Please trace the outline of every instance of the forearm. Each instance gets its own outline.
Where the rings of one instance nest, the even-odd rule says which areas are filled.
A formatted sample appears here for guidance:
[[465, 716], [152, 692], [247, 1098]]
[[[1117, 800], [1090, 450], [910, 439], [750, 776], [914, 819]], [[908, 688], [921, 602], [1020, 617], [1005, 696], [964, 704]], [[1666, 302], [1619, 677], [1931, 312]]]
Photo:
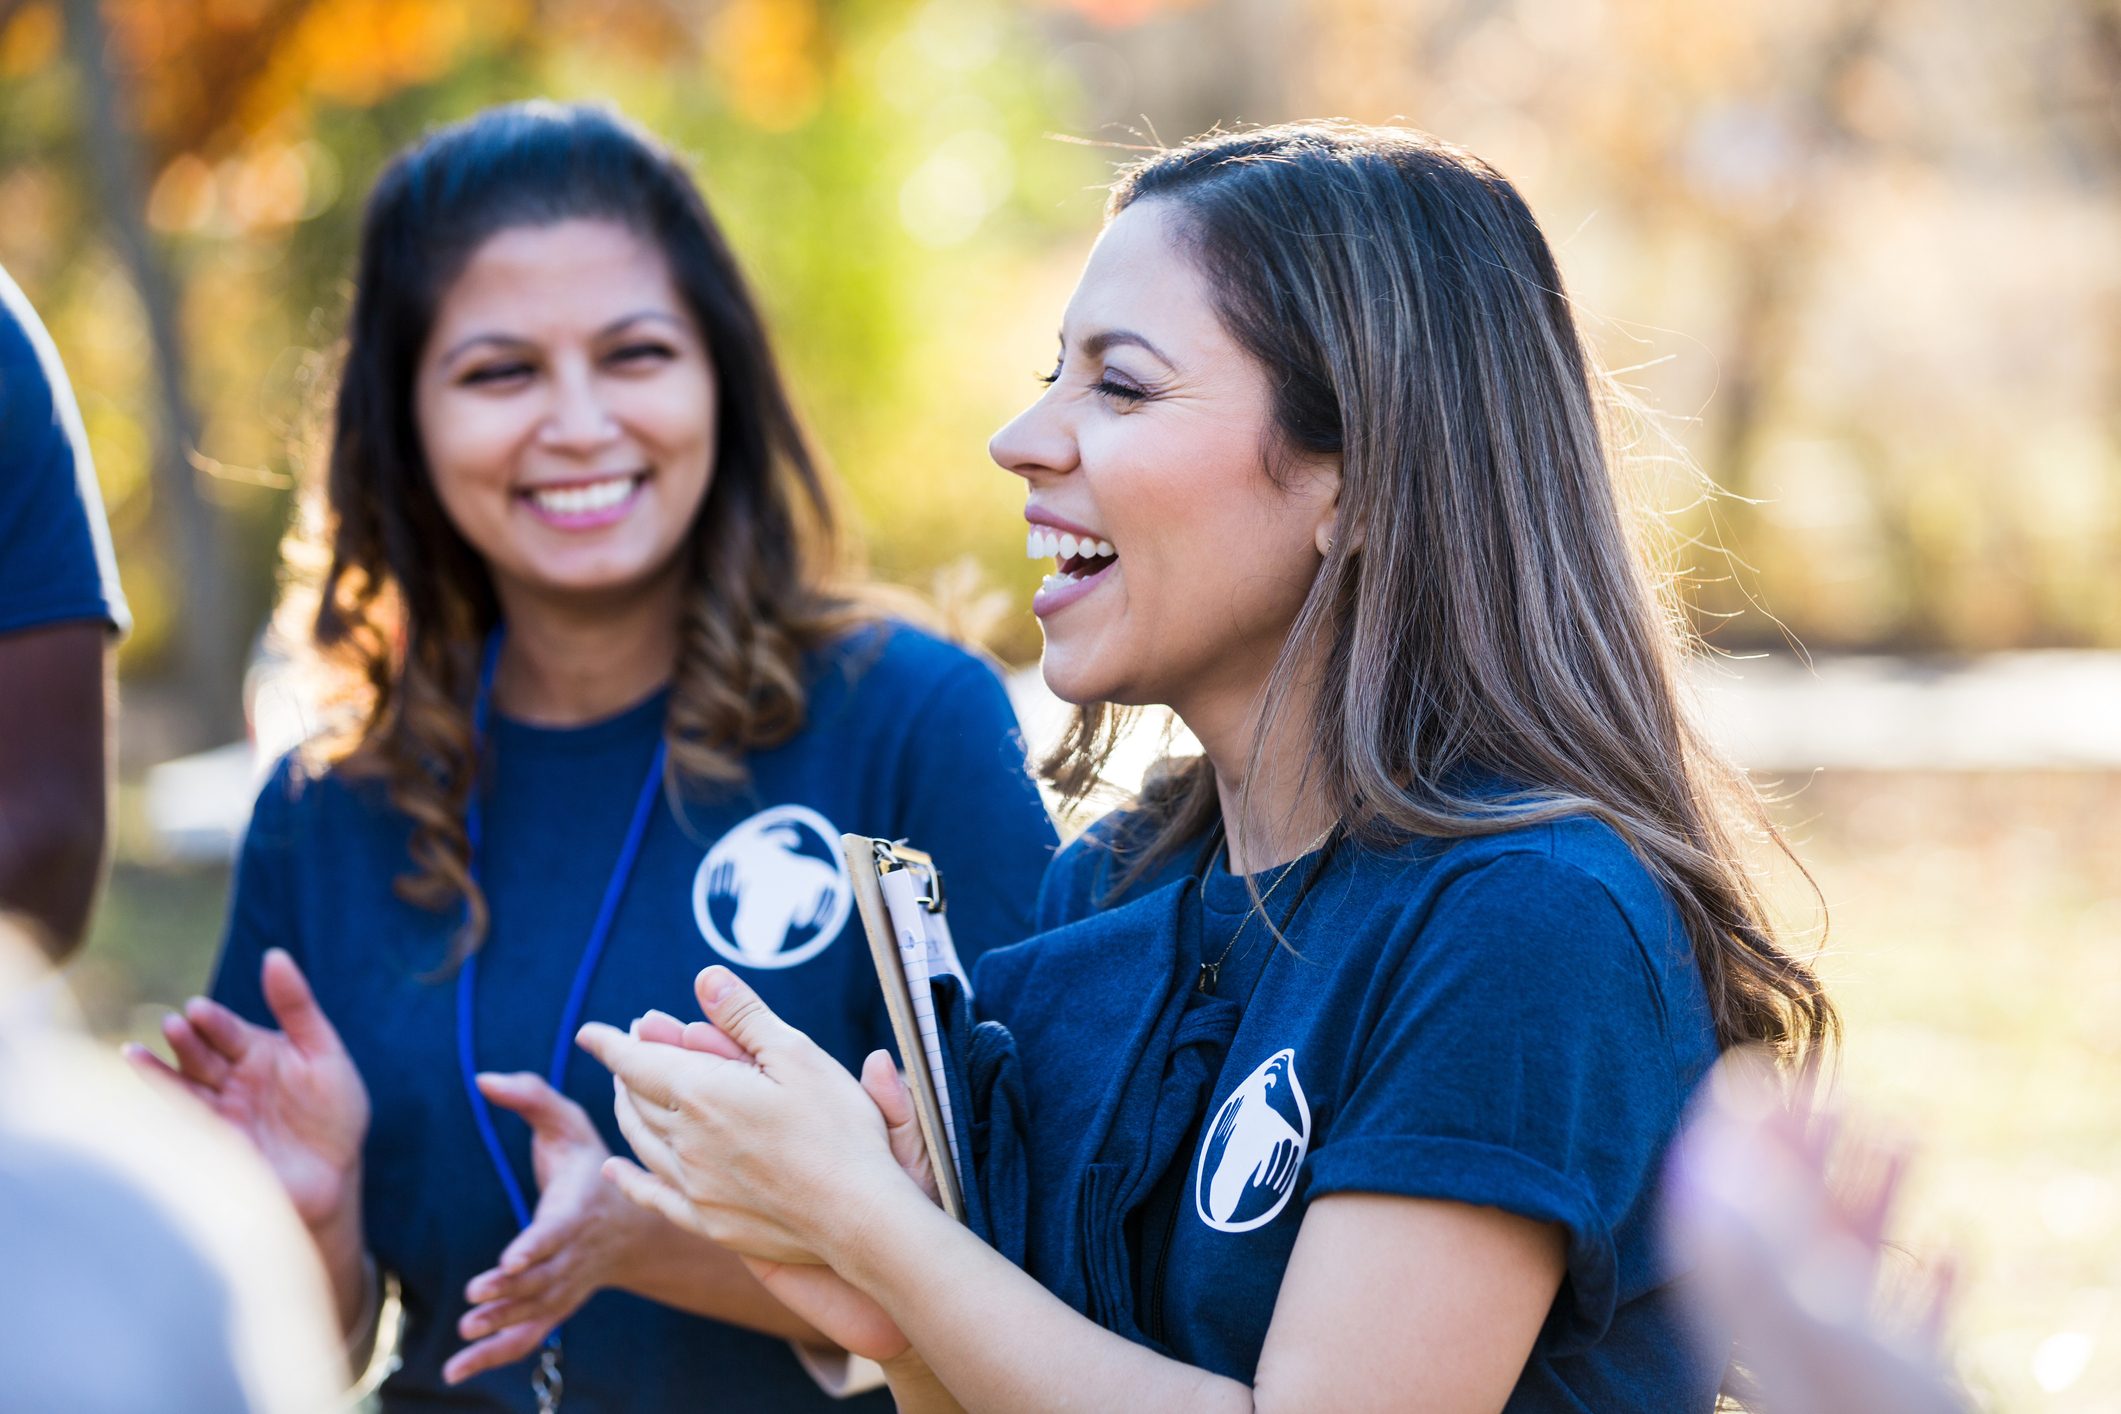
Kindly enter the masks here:
[[0, 911], [18, 909], [40, 924], [42, 942], [54, 962], [64, 961], [81, 943], [104, 862], [105, 824], [101, 793], [34, 788], [44, 783], [17, 781], [21, 789], [0, 794]]
[[781, 1305], [746, 1269], [738, 1257], [708, 1239], [658, 1220], [651, 1238], [636, 1244], [638, 1251], [613, 1285], [668, 1306], [788, 1340], [814, 1345], [831, 1345], [814, 1328]]
[[322, 1219], [306, 1224], [327, 1276], [342, 1336], [351, 1336], [366, 1323], [369, 1313], [368, 1257], [361, 1217], [361, 1187], [358, 1173], [349, 1184], [347, 1197]]
[[[947, 1215], [924, 1202], [891, 1201], [833, 1254], [834, 1266], [895, 1319], [928, 1369], [963, 1407], [973, 1410], [1112, 1409], [1249, 1412], [1253, 1407], [1251, 1391], [1237, 1382], [1156, 1354], [1098, 1326], [1069, 1307]], [[915, 1369], [900, 1372], [923, 1409], [930, 1407]]]

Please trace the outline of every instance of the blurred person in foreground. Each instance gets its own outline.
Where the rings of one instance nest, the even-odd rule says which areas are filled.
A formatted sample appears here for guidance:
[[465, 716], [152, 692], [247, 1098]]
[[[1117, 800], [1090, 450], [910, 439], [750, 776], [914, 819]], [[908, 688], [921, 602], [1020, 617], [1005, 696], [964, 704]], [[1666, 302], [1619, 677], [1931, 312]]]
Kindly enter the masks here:
[[53, 959], [64, 959], [83, 939], [105, 856], [108, 666], [114, 638], [130, 627], [79, 410], [52, 341], [16, 283], [0, 269], [0, 909], [19, 909], [35, 922], [35, 933]]
[[1836, 1113], [1813, 1108], [1814, 1071], [1801, 1073], [1791, 1088], [1756, 1051], [1738, 1051], [1725, 1058], [1703, 1086], [1666, 1169], [1664, 1229], [1678, 1266], [1690, 1273], [1696, 1330], [1719, 1350], [1734, 1340], [1744, 1384], [1743, 1404], [1758, 1414], [1963, 1414], [1972, 1406], [1949, 1373], [1940, 1343], [1953, 1281], [1949, 1263], [1921, 1273], [1891, 1310], [1882, 1293], [1887, 1224], [1905, 1169], [1905, 1155], [1863, 1139]]
[[18, 928], [0, 916], [0, 1271], [0, 1409], [94, 1414], [311, 1414], [337, 1406], [345, 1380], [322, 1272], [279, 1186], [246, 1145], [186, 1100], [173, 1105], [145, 1092], [126, 1068], [79, 1033], [64, 986]]
[[395, 158], [369, 195], [327, 479], [304, 550], [320, 591], [282, 616], [290, 635], [316, 649], [347, 710], [275, 771], [258, 798], [238, 866], [226, 937], [210, 992], [164, 1023], [182, 1080], [268, 1154], [324, 1255], [348, 1330], [374, 1300], [376, 1272], [395, 1277], [407, 1310], [401, 1365], [380, 1390], [385, 1410], [671, 1409], [699, 1397], [744, 1410], [835, 1408], [816, 1328], [789, 1312], [727, 1252], [626, 1202], [598, 1173], [621, 1140], [606, 1078], [570, 1045], [576, 1023], [680, 1006], [704, 961], [727, 960], [849, 1062], [889, 1040], [889, 1027], [839, 847], [841, 831], [922, 839], [948, 872], [967, 950], [1022, 937], [1054, 838], [999, 677], [972, 654], [888, 616], [835, 555], [830, 488], [801, 431], [744, 278], [682, 162], [652, 138], [601, 109], [524, 103], [430, 133]]

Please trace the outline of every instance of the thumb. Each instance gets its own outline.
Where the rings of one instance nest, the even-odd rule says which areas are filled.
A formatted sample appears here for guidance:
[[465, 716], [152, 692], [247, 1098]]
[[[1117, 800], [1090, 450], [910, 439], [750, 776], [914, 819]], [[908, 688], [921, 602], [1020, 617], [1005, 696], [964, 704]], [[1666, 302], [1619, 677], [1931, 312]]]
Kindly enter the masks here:
[[878, 1049], [865, 1058], [859, 1082], [875, 1104], [888, 1129], [896, 1131], [913, 1122], [915, 1117], [911, 1093], [902, 1076], [886, 1051]]
[[310, 1055], [326, 1054], [343, 1050], [339, 1037], [319, 1005], [301, 970], [284, 949], [272, 948], [265, 955], [262, 968], [262, 981], [265, 1000], [275, 1020], [298, 1050]]
[[695, 981], [696, 996], [709, 1021], [750, 1056], [763, 1061], [767, 1053], [804, 1039], [803, 1034], [780, 1019], [752, 989], [728, 968], [717, 965], [702, 969]]
[[488, 1100], [521, 1116], [540, 1137], [575, 1139], [595, 1136], [594, 1126], [585, 1111], [572, 1100], [553, 1089], [542, 1077], [529, 1072], [501, 1073], [487, 1072], [476, 1076], [477, 1087]]

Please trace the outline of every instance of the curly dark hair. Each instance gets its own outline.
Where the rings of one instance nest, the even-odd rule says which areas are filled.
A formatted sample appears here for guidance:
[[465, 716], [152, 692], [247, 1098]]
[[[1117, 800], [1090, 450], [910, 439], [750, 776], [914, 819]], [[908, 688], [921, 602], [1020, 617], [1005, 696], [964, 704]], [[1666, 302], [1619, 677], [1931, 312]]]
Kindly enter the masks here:
[[786, 741], [804, 721], [803, 656], [869, 616], [835, 583], [841, 555], [829, 484], [794, 415], [759, 314], [732, 255], [684, 164], [654, 138], [599, 107], [534, 103], [496, 108], [434, 132], [393, 158], [368, 200], [326, 471], [288, 545], [290, 589], [280, 624], [322, 669], [333, 711], [307, 751], [312, 768], [383, 777], [391, 803], [411, 820], [411, 870], [395, 884], [402, 898], [439, 911], [463, 902], [467, 913], [451, 961], [479, 946], [486, 909], [470, 871], [464, 812], [479, 773], [470, 713], [483, 642], [500, 615], [488, 567], [449, 520], [434, 490], [415, 420], [413, 378], [442, 296], [480, 245], [502, 230], [585, 217], [619, 222], [659, 248], [708, 348], [719, 396], [711, 485], [684, 546], [687, 582], [666, 726], [671, 786], [741, 783], [746, 753]]

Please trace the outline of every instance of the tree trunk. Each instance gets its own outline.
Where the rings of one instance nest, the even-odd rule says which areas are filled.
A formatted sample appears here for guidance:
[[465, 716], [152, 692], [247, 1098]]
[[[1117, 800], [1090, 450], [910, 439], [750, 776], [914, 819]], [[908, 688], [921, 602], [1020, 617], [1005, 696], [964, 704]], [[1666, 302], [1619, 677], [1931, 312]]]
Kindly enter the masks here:
[[200, 422], [185, 387], [185, 365], [174, 280], [153, 240], [146, 219], [146, 189], [140, 145], [124, 110], [124, 99], [109, 68], [108, 33], [97, 0], [65, 0], [66, 34], [77, 75], [81, 113], [101, 219], [136, 291], [147, 319], [158, 410], [154, 487], [172, 571], [169, 588], [178, 600], [176, 621], [177, 674], [188, 746], [199, 747], [224, 741], [241, 730], [241, 652], [247, 628], [233, 620], [234, 597], [220, 516], [202, 495], [192, 460]]

